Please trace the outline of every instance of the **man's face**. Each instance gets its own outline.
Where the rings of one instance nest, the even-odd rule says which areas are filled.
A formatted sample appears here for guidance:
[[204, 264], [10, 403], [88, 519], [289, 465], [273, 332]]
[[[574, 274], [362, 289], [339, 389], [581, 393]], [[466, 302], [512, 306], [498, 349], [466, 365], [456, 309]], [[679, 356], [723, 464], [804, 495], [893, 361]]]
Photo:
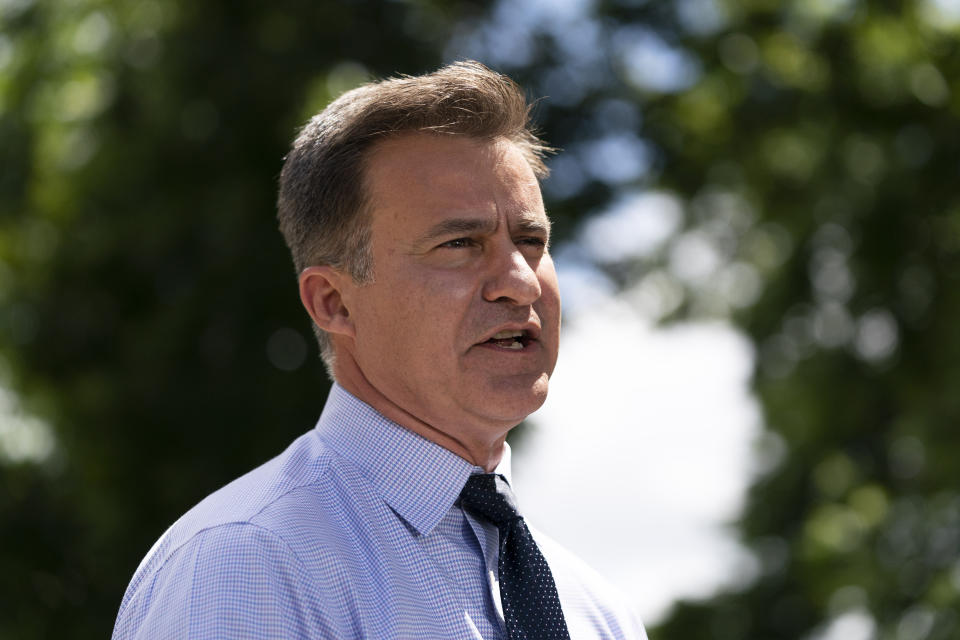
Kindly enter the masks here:
[[365, 378], [391, 402], [441, 431], [476, 439], [514, 425], [542, 405], [558, 353], [560, 305], [557, 277], [547, 246], [550, 226], [535, 176], [517, 148], [506, 140], [486, 141], [459, 136], [410, 134], [377, 144], [368, 161], [365, 186], [370, 197], [374, 283], [349, 286], [343, 295], [355, 329], [355, 339], [345, 345]]

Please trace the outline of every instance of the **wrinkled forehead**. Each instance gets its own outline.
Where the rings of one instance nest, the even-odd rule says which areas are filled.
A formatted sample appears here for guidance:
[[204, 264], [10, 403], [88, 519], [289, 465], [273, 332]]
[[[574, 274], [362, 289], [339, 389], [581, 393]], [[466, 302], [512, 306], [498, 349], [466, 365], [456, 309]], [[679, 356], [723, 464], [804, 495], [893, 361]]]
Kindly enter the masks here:
[[543, 215], [542, 199], [538, 181], [525, 157], [515, 144], [505, 139], [481, 139], [456, 135], [414, 133], [392, 137], [376, 143], [368, 155], [365, 170], [365, 187], [369, 204], [375, 208], [389, 206], [398, 199], [409, 200], [419, 198], [425, 206], [456, 208], [471, 207], [495, 197], [509, 202], [524, 215]]

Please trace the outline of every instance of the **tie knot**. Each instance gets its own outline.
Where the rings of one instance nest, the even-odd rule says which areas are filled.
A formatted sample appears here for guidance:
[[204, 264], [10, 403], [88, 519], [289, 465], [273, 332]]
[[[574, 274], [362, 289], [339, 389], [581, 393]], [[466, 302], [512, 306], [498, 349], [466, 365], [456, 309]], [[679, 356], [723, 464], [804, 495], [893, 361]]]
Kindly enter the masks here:
[[504, 477], [498, 474], [473, 474], [468, 480], [460, 494], [461, 504], [464, 508], [502, 528], [508, 525], [515, 520], [520, 519], [514, 496]]

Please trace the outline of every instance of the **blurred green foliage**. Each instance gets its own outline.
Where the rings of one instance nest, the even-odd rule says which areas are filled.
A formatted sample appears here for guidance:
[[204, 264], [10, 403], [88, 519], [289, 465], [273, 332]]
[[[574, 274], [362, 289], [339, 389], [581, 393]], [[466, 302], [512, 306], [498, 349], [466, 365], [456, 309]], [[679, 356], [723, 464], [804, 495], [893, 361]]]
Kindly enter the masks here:
[[0, 434], [0, 638], [102, 637], [109, 631], [125, 584], [145, 550], [174, 518], [208, 492], [266, 459], [313, 424], [327, 387], [274, 218], [275, 178], [296, 127], [334, 96], [369, 76], [422, 72], [454, 57], [470, 55], [508, 72], [544, 100], [537, 109], [548, 140], [564, 150], [545, 189], [561, 237], [574, 237], [585, 218], [627, 194], [654, 188], [676, 195], [684, 224], [651, 253], [598, 261], [595, 267], [664, 323], [683, 317], [730, 317], [750, 335], [757, 347], [755, 386], [768, 427], [757, 451], [763, 467], [739, 528], [757, 563], [710, 601], [681, 603], [650, 637], [668, 639], [953, 638], [960, 632], [960, 474], [955, 430], [960, 420], [960, 193], [958, 8], [945, 0], [886, 3], [850, 0], [618, 2], [306, 1], [0, 0], [0, 389], [0, 407], [9, 417]]
[[[955, 429], [960, 423], [960, 337], [954, 327], [960, 312], [960, 197], [955, 187], [960, 167], [957, 124], [960, 107], [960, 49], [957, 7], [951, 17], [932, 3], [800, 2], [782, 3], [728, 3], [723, 28], [707, 35], [685, 34], [677, 42], [697, 59], [703, 72], [689, 89], [647, 101], [648, 137], [658, 143], [665, 161], [657, 183], [675, 188], [692, 206], [692, 228], [702, 228], [727, 263], [742, 262], [761, 279], [761, 295], [742, 308], [712, 300], [724, 283], [712, 278], [689, 284], [682, 312], [731, 313], [757, 345], [756, 388], [769, 429], [763, 443], [771, 468], [756, 481], [740, 526], [744, 542], [755, 552], [758, 564], [735, 588], [707, 602], [681, 604], [654, 638], [956, 638], [960, 633], [960, 470]], [[725, 235], [712, 231], [712, 221], [727, 214], [731, 202], [741, 229]], [[754, 235], [762, 230], [773, 239], [773, 261], [761, 256]]]

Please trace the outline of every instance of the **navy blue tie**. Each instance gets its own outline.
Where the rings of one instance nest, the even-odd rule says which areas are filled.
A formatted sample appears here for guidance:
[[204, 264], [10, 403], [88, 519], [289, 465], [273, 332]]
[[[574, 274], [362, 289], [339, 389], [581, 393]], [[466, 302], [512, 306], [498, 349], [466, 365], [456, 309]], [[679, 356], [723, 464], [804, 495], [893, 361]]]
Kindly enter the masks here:
[[499, 581], [503, 611], [509, 640], [570, 640], [554, 579], [546, 561], [536, 544], [523, 518], [518, 514], [515, 499], [505, 478], [497, 474], [475, 474], [470, 477], [460, 495], [463, 508], [496, 525], [499, 531]]

